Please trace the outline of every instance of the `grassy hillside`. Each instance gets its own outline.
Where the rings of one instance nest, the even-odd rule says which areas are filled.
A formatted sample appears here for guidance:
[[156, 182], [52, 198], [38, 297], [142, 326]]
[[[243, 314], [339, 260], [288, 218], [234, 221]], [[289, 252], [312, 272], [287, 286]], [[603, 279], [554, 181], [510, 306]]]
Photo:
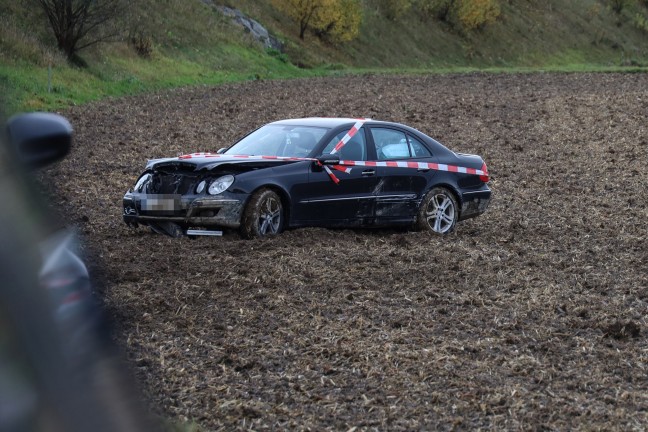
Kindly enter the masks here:
[[[55, 47], [55, 42], [43, 15], [34, 9], [30, 10], [20, 3], [0, 4], [0, 87], [11, 109], [50, 109], [113, 95], [123, 95], [169, 87], [200, 84], [215, 84], [235, 80], [299, 76], [313, 73], [301, 71], [282, 57], [270, 55], [259, 45], [212, 8], [196, 0], [140, 0], [128, 11], [129, 18], [118, 22], [123, 34], [115, 41], [95, 46], [80, 53], [86, 67], [71, 66]], [[147, 57], [139, 56], [127, 35], [138, 30], [152, 41], [152, 53]]]
[[[232, 24], [211, 6], [200, 0], [138, 0], [132, 2], [117, 24], [122, 34], [113, 42], [96, 46], [80, 53], [86, 67], [71, 66], [56, 49], [53, 37], [43, 14], [25, 2], [0, 2], [0, 89], [13, 110], [52, 109], [108, 96], [129, 94], [182, 85], [215, 84], [227, 81], [317, 75], [343, 70], [414, 70], [423, 72], [490, 68], [503, 69], [554, 69], [593, 70], [624, 67], [642, 67], [648, 64], [648, 8], [633, 3], [620, 13], [613, 12], [606, 0], [549, 0], [541, 2], [525, 0], [500, 0], [501, 13], [496, 22], [478, 30], [464, 31], [437, 19], [424, 17], [414, 8], [397, 19], [387, 19], [377, 1], [365, 0], [363, 20], [359, 37], [350, 43], [334, 45], [320, 40], [309, 32], [303, 41], [299, 39], [297, 24], [274, 9], [268, 0], [213, 1], [241, 9], [267, 27], [285, 43], [285, 54], [268, 52], [240, 28]], [[151, 45], [150, 57], [141, 57], [131, 41], [132, 35], [142, 35]]]
[[396, 20], [387, 19], [376, 1], [365, 1], [365, 13], [359, 37], [350, 43], [334, 47], [322, 43], [313, 35], [307, 35], [305, 42], [298, 41], [298, 26], [278, 13], [270, 6], [268, 1], [241, 0], [232, 2], [289, 40], [299, 42], [291, 55], [304, 55], [306, 63], [319, 61], [341, 63], [360, 68], [405, 68], [430, 69], [464, 67], [488, 68], [493, 67], [510, 67], [553, 68], [635, 66], [648, 64], [648, 28], [637, 17], [648, 18], [648, 9], [630, 1], [625, 9], [618, 14], [611, 9], [607, 0], [547, 0], [541, 1], [519, 0], [500, 0], [501, 14], [495, 23], [478, 30], [463, 32], [444, 22], [423, 16], [414, 8]]

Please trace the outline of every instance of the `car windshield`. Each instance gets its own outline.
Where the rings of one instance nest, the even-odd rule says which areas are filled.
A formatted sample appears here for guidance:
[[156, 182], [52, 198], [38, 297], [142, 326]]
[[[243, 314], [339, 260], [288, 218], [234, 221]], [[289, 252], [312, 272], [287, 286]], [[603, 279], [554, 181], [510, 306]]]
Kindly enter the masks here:
[[327, 131], [326, 128], [306, 126], [274, 125], [266, 125], [253, 132], [238, 142], [226, 151], [225, 154], [234, 155], [256, 155], [290, 157], [305, 157], [310, 155]]

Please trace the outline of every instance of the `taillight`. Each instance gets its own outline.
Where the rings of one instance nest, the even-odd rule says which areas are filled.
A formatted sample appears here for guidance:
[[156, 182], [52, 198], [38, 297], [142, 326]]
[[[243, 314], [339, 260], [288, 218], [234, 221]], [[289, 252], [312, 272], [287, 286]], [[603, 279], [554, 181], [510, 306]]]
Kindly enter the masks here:
[[488, 173], [488, 169], [486, 163], [484, 162], [481, 168], [481, 172], [482, 170], [485, 174], [484, 175], [480, 175], [479, 178], [482, 182], [487, 183], [489, 182], [490, 178], [489, 174]]

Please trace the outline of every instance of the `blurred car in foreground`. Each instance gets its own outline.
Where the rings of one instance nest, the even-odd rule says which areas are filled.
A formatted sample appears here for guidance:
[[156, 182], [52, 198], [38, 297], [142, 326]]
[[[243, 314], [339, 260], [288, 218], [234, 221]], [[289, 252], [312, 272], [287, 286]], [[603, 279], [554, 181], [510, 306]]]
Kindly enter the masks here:
[[123, 198], [123, 219], [130, 226], [146, 225], [159, 232], [174, 236], [189, 235], [213, 235], [214, 229], [227, 228], [237, 229], [247, 238], [279, 234], [283, 229], [308, 226], [341, 227], [373, 227], [405, 225], [443, 235], [452, 231], [458, 221], [480, 215], [487, 209], [491, 195], [487, 166], [478, 155], [457, 154], [421, 132], [399, 123], [343, 118], [307, 118], [273, 122], [254, 131], [230, 147], [215, 153], [198, 153], [172, 158], [150, 160], [144, 171]]
[[72, 128], [65, 118], [51, 114], [26, 114], [11, 118], [0, 140], [0, 252], [0, 430], [15, 431], [131, 431], [152, 430], [147, 417], [138, 407], [138, 399], [122, 369], [119, 359], [110, 342], [91, 292], [88, 271], [76, 251], [75, 235], [54, 221], [27, 171], [53, 162], [65, 156], [71, 146]]

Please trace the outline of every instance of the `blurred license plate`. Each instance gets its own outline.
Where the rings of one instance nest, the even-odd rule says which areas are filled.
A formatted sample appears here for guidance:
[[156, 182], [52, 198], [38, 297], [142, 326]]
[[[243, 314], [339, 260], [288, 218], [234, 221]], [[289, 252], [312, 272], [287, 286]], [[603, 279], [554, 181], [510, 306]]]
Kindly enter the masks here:
[[172, 212], [180, 209], [180, 195], [159, 194], [161, 195], [148, 195], [141, 200], [141, 209], [144, 211], [155, 211]]

